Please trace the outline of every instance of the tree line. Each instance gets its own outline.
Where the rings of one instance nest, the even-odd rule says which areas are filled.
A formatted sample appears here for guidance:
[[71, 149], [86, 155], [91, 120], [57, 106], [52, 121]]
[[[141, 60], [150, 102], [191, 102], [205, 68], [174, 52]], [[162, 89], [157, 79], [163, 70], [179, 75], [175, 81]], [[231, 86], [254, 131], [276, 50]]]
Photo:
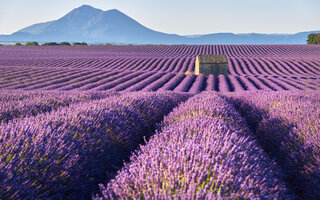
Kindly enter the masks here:
[[[53, 42], [49, 42], [45, 43], [44, 42], [41, 46], [48, 46], [65, 45], [71, 45], [75, 46], [80, 45], [85, 46], [89, 45], [85, 42], [75, 42], [71, 44], [72, 43], [66, 42], [59, 42], [61, 43]], [[312, 33], [307, 36], [307, 44], [320, 44], [320, 33]], [[38, 42], [28, 42], [24, 45], [27, 46], [40, 46], [41, 45]], [[16, 45], [14, 46], [23, 46], [23, 44], [18, 42], [14, 44]], [[108, 45], [112, 45], [109, 43], [105, 44]]]
[[[83, 42], [75, 42], [71, 44], [72, 43], [66, 42], [59, 42], [61, 43], [53, 42], [47, 42], [49, 43], [45, 43], [41, 44], [41, 46], [51, 46], [64, 45], [68, 45], [68, 46], [72, 45], [76, 46], [78, 45], [87, 46], [87, 43]], [[40, 46], [40, 44], [37, 42], [28, 42], [24, 45], [27, 46]], [[16, 45], [14, 46], [23, 46], [23, 44], [18, 42], [14, 44]]]

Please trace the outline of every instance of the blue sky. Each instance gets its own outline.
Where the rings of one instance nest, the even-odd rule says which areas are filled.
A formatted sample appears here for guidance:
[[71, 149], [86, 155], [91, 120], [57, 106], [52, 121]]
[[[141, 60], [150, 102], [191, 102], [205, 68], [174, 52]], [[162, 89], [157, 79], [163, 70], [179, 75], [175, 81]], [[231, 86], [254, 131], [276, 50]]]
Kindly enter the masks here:
[[147, 27], [158, 31], [183, 35], [201, 34], [222, 32], [245, 33], [291, 33], [314, 30], [320, 30], [320, 1], [318, 0], [196, 0], [160, 0], [158, 1], [146, 0], [48, 0], [0, 0], [0, 34], [9, 34], [32, 24], [57, 19], [61, 17], [71, 10], [84, 4], [105, 10], [114, 9], [118, 9]]

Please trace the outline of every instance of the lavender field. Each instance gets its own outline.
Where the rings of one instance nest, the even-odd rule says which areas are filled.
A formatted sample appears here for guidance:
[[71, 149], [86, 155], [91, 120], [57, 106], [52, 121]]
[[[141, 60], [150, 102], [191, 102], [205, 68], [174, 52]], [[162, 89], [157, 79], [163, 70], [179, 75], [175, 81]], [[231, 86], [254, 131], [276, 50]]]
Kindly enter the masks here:
[[[279, 91], [286, 90], [317, 90], [320, 85], [320, 45], [314, 45], [193, 45], [167, 46], [163, 45], [129, 46], [90, 46], [76, 47], [72, 46], [52, 47], [0, 47], [0, 89], [47, 90], [114, 91], [160, 91], [167, 90], [171, 91], [197, 93], [203, 91], [236, 92], [240, 91], [267, 90]], [[227, 54], [229, 65], [229, 77], [195, 76], [191, 73], [186, 76], [185, 72], [194, 72], [195, 56], [204, 54]]]
[[[320, 195], [320, 45], [130, 45], [124, 46], [106, 45], [102, 46], [78, 46], [0, 47], [0, 199], [223, 199], [317, 199]], [[195, 56], [204, 54], [226, 54], [228, 61], [229, 76], [195, 75]]]

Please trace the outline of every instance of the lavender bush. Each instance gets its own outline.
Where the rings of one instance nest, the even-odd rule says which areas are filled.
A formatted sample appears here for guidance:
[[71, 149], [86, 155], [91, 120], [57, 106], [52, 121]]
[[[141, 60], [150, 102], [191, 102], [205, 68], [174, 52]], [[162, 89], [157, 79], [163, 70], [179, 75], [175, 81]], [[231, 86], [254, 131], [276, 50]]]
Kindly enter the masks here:
[[73, 103], [104, 98], [116, 94], [114, 93], [108, 93], [86, 92], [72, 92], [68, 93], [62, 92], [35, 91], [29, 92], [16, 90], [10, 91], [6, 90], [2, 90], [0, 93], [0, 125], [9, 121], [15, 118], [22, 118], [28, 116], [34, 116], [40, 113], [49, 112], [57, 109], [64, 106], [68, 106]]
[[266, 151], [270, 153], [278, 162], [284, 170], [287, 175], [287, 181], [301, 199], [317, 199], [320, 195], [320, 102], [320, 95], [316, 92], [304, 92], [296, 91], [287, 92], [259, 92], [239, 93], [229, 94], [229, 101], [234, 104], [239, 111], [247, 120], [259, 141]]
[[148, 135], [154, 131], [156, 123], [161, 121], [164, 115], [168, 113], [174, 107], [189, 96], [169, 93], [128, 93], [120, 96], [74, 104], [50, 113], [14, 120], [0, 126], [0, 199], [88, 199], [91, 193], [96, 191], [98, 184], [109, 177], [119, 168], [124, 158], [142, 142], [143, 137]]

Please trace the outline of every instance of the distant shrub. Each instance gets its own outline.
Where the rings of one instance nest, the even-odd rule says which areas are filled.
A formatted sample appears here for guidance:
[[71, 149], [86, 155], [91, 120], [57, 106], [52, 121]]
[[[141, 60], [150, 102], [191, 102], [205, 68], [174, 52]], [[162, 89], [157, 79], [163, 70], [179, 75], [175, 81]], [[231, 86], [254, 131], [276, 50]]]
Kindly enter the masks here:
[[79, 43], [81, 42], [76, 42], [71, 45], [77, 46], [75, 45], [80, 45], [87, 46], [87, 43], [83, 42]]
[[313, 33], [308, 35], [307, 44], [320, 44], [320, 33]]
[[14, 46], [22, 46], [22, 44], [18, 42], [14, 44], [16, 45]]
[[58, 44], [60, 45], [72, 45], [68, 42], [62, 42], [60, 43]]
[[32, 42], [28, 42], [27, 41], [26, 46], [39, 46], [39, 43], [34, 41]]
[[54, 42], [50, 42], [48, 43], [43, 43], [42, 46], [53, 46], [60, 45], [58, 43]]
[[99, 46], [112, 45], [111, 43], [104, 43], [106, 44], [102, 43], [97, 43], [99, 44], [95, 44], [93, 45]]

